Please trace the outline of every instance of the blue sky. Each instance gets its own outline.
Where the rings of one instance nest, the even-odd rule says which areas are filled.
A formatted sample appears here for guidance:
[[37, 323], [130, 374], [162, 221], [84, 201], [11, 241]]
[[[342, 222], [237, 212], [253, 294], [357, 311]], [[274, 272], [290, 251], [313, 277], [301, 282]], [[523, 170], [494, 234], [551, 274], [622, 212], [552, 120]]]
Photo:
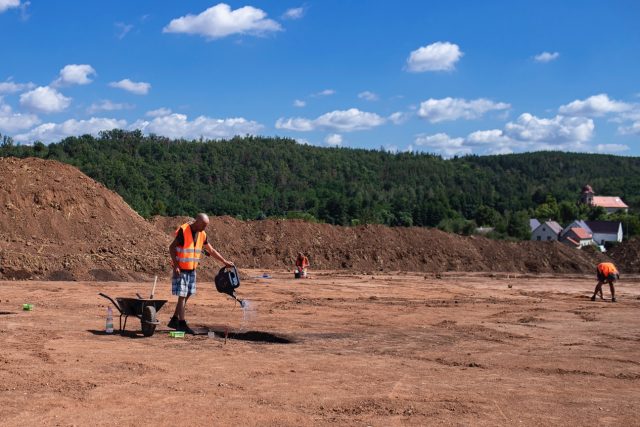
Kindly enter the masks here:
[[66, 137], [118, 127], [173, 137], [196, 138], [221, 138], [247, 134], [290, 137], [314, 145], [422, 151], [444, 155], [508, 153], [546, 149], [640, 155], [640, 2], [634, 1], [448, 1], [380, 1], [351, 0], [218, 2], [213, 1], [141, 0], [80, 1], [0, 0], [0, 32], [2, 59], [0, 67], [0, 133], [13, 136], [19, 143], [54, 142]]

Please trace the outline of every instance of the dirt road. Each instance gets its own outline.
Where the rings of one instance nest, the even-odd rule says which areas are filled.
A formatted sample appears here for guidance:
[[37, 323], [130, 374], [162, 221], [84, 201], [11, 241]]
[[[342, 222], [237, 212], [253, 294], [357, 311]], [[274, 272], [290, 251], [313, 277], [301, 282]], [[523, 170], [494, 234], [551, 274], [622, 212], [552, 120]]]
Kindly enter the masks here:
[[[240, 294], [251, 301], [252, 310], [244, 317], [239, 307], [213, 290], [210, 283], [200, 283], [199, 293], [187, 308], [190, 323], [222, 331], [227, 327], [233, 339], [223, 340], [199, 336], [170, 339], [163, 325], [151, 339], [103, 334], [107, 302], [96, 295], [100, 290], [114, 296], [135, 296], [135, 292], [148, 293], [150, 284], [78, 282], [0, 282], [0, 425], [291, 425], [580, 425], [637, 425], [640, 397], [640, 279], [624, 279], [618, 287], [618, 303], [592, 302], [587, 299], [595, 281], [590, 277], [489, 277], [485, 274], [367, 276], [321, 273], [308, 280], [293, 281], [289, 275], [273, 273], [274, 278], [244, 280]], [[173, 299], [159, 314], [164, 326], [173, 310]], [[169, 285], [162, 283], [156, 296], [170, 299]], [[34, 311], [22, 312], [22, 303], [34, 303]], [[129, 328], [139, 328], [139, 321], [131, 319]], [[255, 277], [263, 271], [244, 272]]]

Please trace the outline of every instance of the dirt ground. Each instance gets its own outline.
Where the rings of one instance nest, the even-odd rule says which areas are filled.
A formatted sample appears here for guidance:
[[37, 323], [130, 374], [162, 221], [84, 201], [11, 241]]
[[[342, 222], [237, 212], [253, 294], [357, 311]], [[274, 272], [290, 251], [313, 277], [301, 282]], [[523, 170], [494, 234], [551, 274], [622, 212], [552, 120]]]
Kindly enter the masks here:
[[[427, 425], [637, 425], [640, 400], [640, 278], [626, 278], [618, 285], [618, 303], [588, 300], [594, 281], [592, 277], [574, 276], [553, 277], [498, 274], [361, 275], [321, 272], [306, 280], [293, 280], [289, 274], [270, 272], [272, 279], [255, 278], [263, 271], [244, 271], [254, 279], [243, 280], [239, 295], [251, 301], [247, 314], [204, 281], [187, 309], [191, 324], [229, 333], [229, 339], [192, 336], [182, 339], [169, 338], [165, 325], [174, 309], [169, 283], [160, 283], [155, 297], [171, 299], [159, 313], [162, 324], [154, 336], [103, 334], [107, 302], [96, 294], [101, 291], [116, 297], [149, 292], [149, 283], [0, 281], [0, 425], [253, 425], [257, 426], [344, 425], [368, 426]], [[22, 311], [22, 303], [33, 303], [34, 311]], [[128, 329], [140, 328], [137, 319], [130, 319]]]

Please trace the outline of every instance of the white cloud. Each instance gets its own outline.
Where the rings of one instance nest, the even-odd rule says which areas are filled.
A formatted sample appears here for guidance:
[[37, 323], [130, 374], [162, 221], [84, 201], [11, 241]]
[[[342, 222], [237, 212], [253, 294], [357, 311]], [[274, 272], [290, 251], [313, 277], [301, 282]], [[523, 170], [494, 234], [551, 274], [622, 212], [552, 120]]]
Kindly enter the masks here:
[[554, 53], [546, 52], [546, 51], [534, 56], [534, 60], [537, 62], [543, 63], [547, 63], [555, 60], [561, 55], [557, 52], [552, 52]]
[[468, 101], [464, 99], [447, 97], [442, 99], [430, 99], [421, 103], [418, 116], [433, 123], [445, 121], [456, 120], [461, 118], [469, 120], [479, 118], [487, 112], [497, 110], [504, 110], [510, 108], [510, 104], [500, 102], [496, 103], [487, 99], [481, 98]]
[[584, 144], [592, 138], [595, 127], [592, 119], [583, 117], [567, 117], [559, 115], [551, 119], [539, 118], [528, 113], [524, 113], [518, 117], [517, 121], [506, 123], [504, 131], [505, 135], [513, 139], [530, 143], [535, 143], [537, 149], [572, 149], [576, 150], [584, 148]]
[[339, 134], [330, 134], [325, 138], [325, 142], [327, 145], [334, 146], [339, 146], [341, 145], [343, 141], [343, 137]]
[[20, 7], [20, 0], [0, 0], [0, 13], [1, 13], [11, 8], [15, 8]]
[[410, 72], [441, 71], [447, 71], [455, 69], [455, 63], [464, 55], [458, 45], [448, 42], [437, 42], [427, 46], [421, 47], [411, 53], [407, 61], [406, 69]]
[[47, 143], [55, 142], [70, 136], [77, 136], [85, 134], [90, 134], [95, 135], [100, 131], [118, 128], [125, 128], [127, 124], [125, 120], [118, 120], [106, 118], [93, 118], [86, 120], [77, 120], [73, 119], [67, 120], [61, 123], [44, 123], [29, 131], [15, 136], [15, 141], [26, 143], [33, 142], [37, 140]]
[[41, 122], [36, 115], [28, 114], [14, 113], [9, 105], [5, 104], [1, 96], [0, 99], [0, 131], [7, 133], [12, 133], [30, 128]]
[[276, 121], [275, 127], [278, 129], [284, 129], [296, 131], [310, 131], [318, 129], [328, 130], [340, 132], [347, 132], [370, 129], [381, 125], [385, 122], [384, 118], [374, 113], [360, 111], [354, 107], [348, 110], [338, 110], [326, 113], [316, 119], [296, 118], [281, 118]]
[[301, 138], [296, 138], [295, 141], [300, 144], [303, 145], [311, 145], [311, 144], [307, 139]]
[[40, 112], [47, 113], [54, 113], [63, 111], [71, 104], [71, 98], [66, 97], [53, 88], [46, 86], [42, 86], [25, 93], [20, 96], [20, 103], [23, 107]]
[[109, 83], [109, 87], [119, 88], [138, 95], [146, 95], [151, 88], [151, 84], [144, 82], [134, 82], [127, 78], [117, 82], [113, 82]]
[[148, 111], [144, 114], [149, 117], [159, 117], [166, 116], [172, 114], [172, 110], [163, 107], [153, 110]]
[[94, 68], [87, 64], [69, 64], [60, 70], [59, 78], [53, 83], [58, 86], [79, 85], [85, 85], [91, 83], [92, 81], [90, 77], [95, 75], [96, 73]]
[[201, 137], [210, 139], [225, 138], [232, 137], [238, 135], [253, 134], [257, 133], [264, 127], [258, 123], [241, 118], [237, 118], [217, 119], [204, 116], [200, 116], [191, 121], [189, 121], [186, 115], [174, 113], [168, 115], [156, 117], [149, 121], [144, 121], [140, 120], [132, 124], [129, 129], [139, 129], [147, 133], [153, 133], [171, 138], [175, 138], [196, 139]]
[[305, 101], [296, 99], [295, 101], [294, 99], [293, 105], [296, 107], [301, 108], [306, 106], [306, 102]]
[[502, 130], [496, 129], [490, 130], [482, 130], [473, 132], [467, 136], [465, 143], [472, 147], [482, 147], [487, 154], [508, 154], [513, 152], [516, 147], [521, 145], [521, 144], [505, 135]]
[[331, 89], [326, 89], [311, 95], [313, 97], [317, 97], [330, 96], [335, 94], [336, 92], [335, 90]]
[[640, 121], [635, 121], [637, 122], [634, 122], [628, 126], [622, 126], [618, 128], [619, 132], [624, 135], [640, 135]]
[[44, 123], [24, 133], [15, 136], [15, 140], [19, 142], [31, 142], [38, 140], [45, 142], [51, 142], [58, 141], [68, 136], [76, 136], [84, 134], [96, 134], [101, 131], [115, 129], [127, 129], [131, 130], [138, 129], [146, 133], [152, 133], [171, 138], [197, 139], [201, 137], [214, 139], [232, 137], [236, 135], [255, 134], [263, 128], [259, 123], [240, 118], [217, 119], [201, 116], [191, 121], [188, 120], [186, 115], [178, 114], [171, 114], [163, 116], [159, 116], [149, 120], [139, 120], [129, 125], [126, 120], [118, 120], [110, 118], [99, 118], [93, 117], [87, 120], [78, 120], [72, 119], [59, 123]]
[[116, 37], [121, 40], [135, 27], [131, 24], [126, 24], [122, 22], [115, 22], [114, 26], [116, 30]]
[[559, 108], [560, 114], [576, 116], [596, 117], [600, 117], [610, 113], [621, 113], [631, 110], [633, 106], [624, 102], [609, 99], [608, 94], [599, 94], [590, 97], [584, 100], [576, 100]]
[[465, 146], [465, 142], [464, 138], [453, 138], [445, 133], [439, 133], [432, 135], [426, 135], [422, 134], [417, 136], [414, 142], [416, 145], [426, 147], [444, 156], [445, 157], [450, 157], [456, 155], [460, 155], [471, 154], [472, 150], [471, 147]]
[[305, 8], [303, 7], [298, 7], [296, 8], [291, 8], [286, 11], [282, 16], [282, 19], [295, 20], [300, 19], [304, 16], [305, 12]]
[[102, 100], [92, 104], [87, 110], [89, 114], [93, 114], [97, 112], [104, 111], [115, 111], [120, 110], [131, 109], [136, 106], [130, 104], [124, 103], [115, 103], [109, 100]]
[[398, 112], [393, 112], [388, 118], [390, 121], [396, 125], [399, 125], [404, 123], [411, 117], [412, 113]]
[[358, 94], [358, 98], [363, 99], [367, 101], [376, 101], [379, 99], [378, 95], [372, 92], [368, 91], [364, 91]]
[[618, 153], [623, 152], [629, 150], [629, 146], [622, 144], [598, 144], [596, 147], [596, 151], [600, 153]]
[[[429, 148], [434, 152], [439, 153], [446, 157], [454, 155], [468, 154], [478, 151], [482, 154], [505, 154], [517, 151], [559, 150], [568, 151], [581, 151], [585, 152], [595, 150], [587, 143], [592, 139], [594, 128], [593, 120], [588, 118], [559, 116], [550, 119], [537, 117], [525, 112], [516, 121], [507, 123], [503, 129], [480, 130], [470, 133], [466, 138], [458, 137], [452, 137], [443, 133], [432, 135], [418, 135], [413, 144]], [[607, 150], [611, 152], [616, 149], [620, 151], [623, 147], [610, 144], [595, 147], [596, 151]]]
[[233, 11], [228, 4], [220, 3], [197, 15], [189, 15], [174, 19], [163, 29], [163, 33], [180, 33], [200, 35], [210, 40], [222, 38], [235, 34], [264, 35], [270, 32], [281, 31], [282, 27], [276, 21], [266, 18], [267, 14], [263, 10], [249, 6], [242, 7]]
[[36, 85], [30, 82], [28, 83], [17, 83], [8, 78], [5, 82], [0, 82], [0, 95], [4, 94], [8, 94], [20, 92], [25, 90], [29, 90], [34, 88]]

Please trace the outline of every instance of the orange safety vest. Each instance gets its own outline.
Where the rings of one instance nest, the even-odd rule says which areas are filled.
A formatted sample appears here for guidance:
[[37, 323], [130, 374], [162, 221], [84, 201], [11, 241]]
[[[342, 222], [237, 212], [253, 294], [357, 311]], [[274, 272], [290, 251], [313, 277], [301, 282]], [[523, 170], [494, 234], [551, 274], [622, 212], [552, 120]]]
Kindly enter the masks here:
[[188, 223], [182, 225], [180, 228], [176, 230], [175, 235], [177, 236], [180, 229], [182, 229], [184, 240], [184, 246], [176, 246], [176, 254], [179, 268], [182, 270], [194, 270], [197, 268], [202, 252], [202, 248], [206, 238], [206, 234], [204, 231], [198, 232], [197, 241], [193, 242], [193, 234], [190, 226]]
[[605, 263], [600, 263], [597, 268], [600, 273], [605, 277], [607, 277], [611, 274], [619, 274], [618, 271], [613, 263], [607, 262], [603, 262]]
[[302, 259], [298, 257], [296, 260], [296, 266], [300, 267], [305, 268], [309, 266], [309, 262], [307, 257], [305, 255]]

